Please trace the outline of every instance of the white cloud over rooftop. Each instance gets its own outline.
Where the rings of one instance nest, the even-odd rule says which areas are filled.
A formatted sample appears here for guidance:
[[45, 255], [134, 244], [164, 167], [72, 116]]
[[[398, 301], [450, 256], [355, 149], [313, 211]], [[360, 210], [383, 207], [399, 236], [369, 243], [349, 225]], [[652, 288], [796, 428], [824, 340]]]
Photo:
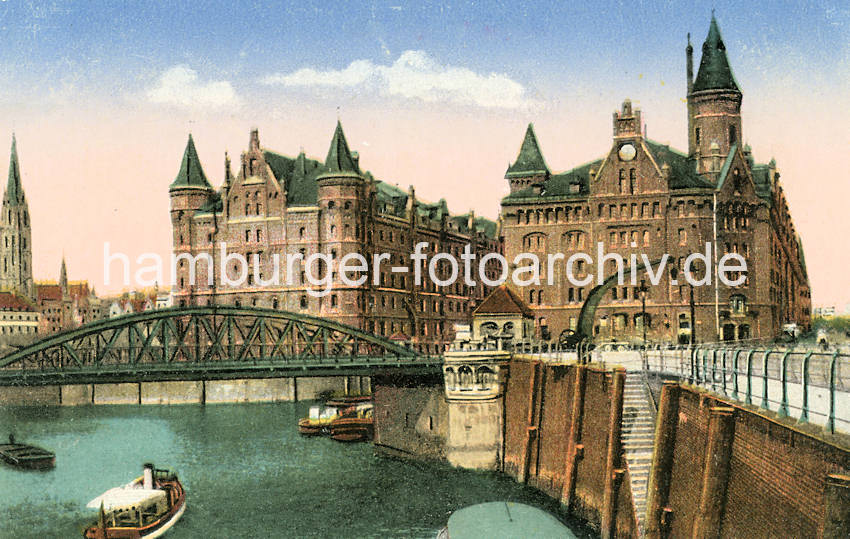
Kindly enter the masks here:
[[533, 104], [524, 86], [503, 73], [478, 73], [468, 68], [441, 64], [423, 50], [409, 50], [404, 52], [390, 65], [381, 65], [368, 60], [355, 60], [342, 70], [322, 70], [306, 67], [287, 74], [280, 73], [269, 75], [260, 80], [265, 84], [289, 87], [318, 87], [343, 89], [359, 87], [367, 91], [375, 91], [378, 95], [420, 100], [426, 102], [446, 102], [490, 108], [513, 109], [525, 107]]
[[202, 81], [196, 71], [184, 65], [176, 65], [164, 71], [158, 78], [155, 84], [146, 91], [146, 99], [152, 103], [189, 108], [218, 108], [238, 105], [240, 101], [231, 83], [225, 80], [214, 81], [216, 80]]

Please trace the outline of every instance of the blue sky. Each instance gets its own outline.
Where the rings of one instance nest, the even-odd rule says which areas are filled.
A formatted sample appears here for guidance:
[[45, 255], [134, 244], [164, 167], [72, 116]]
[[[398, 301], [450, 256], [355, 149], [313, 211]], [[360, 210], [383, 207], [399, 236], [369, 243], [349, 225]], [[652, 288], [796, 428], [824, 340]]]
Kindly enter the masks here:
[[[533, 122], [550, 168], [564, 170], [604, 155], [611, 144], [610, 114], [627, 96], [642, 110], [649, 138], [685, 147], [685, 43], [690, 31], [697, 64], [714, 8], [736, 78], [743, 93], [743, 135], [760, 163], [776, 156], [797, 228], [804, 241], [816, 304], [850, 303], [849, 253], [828, 244], [829, 238], [850, 237], [844, 201], [850, 199], [850, 185], [843, 172], [850, 131], [845, 119], [850, 106], [850, 6], [845, 2], [526, 2], [298, 2], [84, 2], [0, 0], [0, 137], [15, 130], [33, 222], [35, 277], [55, 278], [63, 250], [67, 255], [70, 275], [100, 284], [103, 240], [131, 255], [152, 251], [167, 253], [171, 246], [167, 188], [177, 171], [188, 131], [193, 133], [208, 178], [218, 186], [226, 149], [236, 161], [255, 125], [265, 146], [294, 156], [301, 149], [322, 159], [338, 117], [352, 146], [361, 153], [361, 164], [382, 180], [414, 187], [426, 201], [446, 197], [451, 210], [496, 218], [507, 187], [503, 171], [517, 153], [527, 122]], [[82, 207], [67, 203], [82, 196]]]
[[[688, 2], [533, 3], [485, 2], [469, 5], [455, 2], [421, 3], [397, 1], [365, 3], [301, 2], [296, 3], [172, 2], [129, 3], [117, 2], [27, 2], [8, 0], [0, 2], [0, 27], [4, 36], [0, 59], [7, 76], [4, 90], [25, 99], [33, 95], [26, 86], [45, 93], [65, 79], [100, 97], [150, 80], [159, 71], [176, 64], [189, 65], [204, 79], [228, 79], [240, 94], [251, 93], [257, 79], [271, 72], [289, 72], [305, 66], [337, 70], [360, 58], [389, 64], [404, 50], [423, 50], [443, 65], [461, 65], [478, 72], [503, 72], [533, 91], [549, 94], [572, 85], [591, 86], [591, 80], [629, 79], [637, 73], [650, 72], [673, 81], [681, 78], [685, 34], [691, 31], [698, 46], [706, 34], [711, 7], [715, 7], [737, 71], [753, 72], [744, 87], [754, 87], [793, 70], [795, 83], [813, 79], [834, 84], [846, 79], [850, 9], [846, 3], [774, 2], [761, 6], [743, 2], [692, 3]], [[26, 84], [9, 88], [10, 79]]]

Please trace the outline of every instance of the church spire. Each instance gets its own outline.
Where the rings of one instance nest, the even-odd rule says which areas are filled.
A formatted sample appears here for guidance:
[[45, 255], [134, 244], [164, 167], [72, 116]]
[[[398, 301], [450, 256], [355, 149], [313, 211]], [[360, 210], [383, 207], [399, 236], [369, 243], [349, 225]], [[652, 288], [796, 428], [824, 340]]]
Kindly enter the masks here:
[[12, 139], [9, 169], [5, 197], [9, 204], [13, 205], [17, 205], [22, 202], [23, 194], [23, 190], [21, 182], [20, 169], [16, 146], [16, 138], [13, 132]]
[[207, 188], [212, 188], [203, 171], [194, 143], [192, 135], [190, 133], [182, 160], [180, 169], [177, 176], [170, 186], [171, 189], [190, 187]]
[[324, 170], [321, 176], [325, 176], [338, 175], [348, 173], [360, 176], [360, 170], [356, 159], [350, 150], [340, 122], [338, 121], [325, 162]]
[[60, 270], [60, 274], [59, 283], [61, 292], [63, 297], [68, 296], [69, 294], [67, 274], [66, 264], [64, 255], [63, 254]]
[[693, 85], [693, 92], [708, 90], [725, 90], [740, 91], [735, 80], [727, 58], [726, 49], [716, 19], [712, 13], [708, 36], [703, 44], [701, 61], [697, 75]]
[[533, 124], [529, 123], [516, 161], [510, 165], [506, 173], [506, 178], [522, 176], [545, 175], [550, 172], [546, 164], [541, 151], [534, 131]]

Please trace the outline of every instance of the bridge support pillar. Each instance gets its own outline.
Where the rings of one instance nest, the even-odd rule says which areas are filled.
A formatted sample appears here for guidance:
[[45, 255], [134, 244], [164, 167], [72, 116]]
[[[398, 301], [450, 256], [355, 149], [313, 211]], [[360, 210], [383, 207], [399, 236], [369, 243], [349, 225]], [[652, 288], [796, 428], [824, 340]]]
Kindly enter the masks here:
[[504, 373], [511, 353], [504, 351], [455, 350], [446, 353], [443, 370], [446, 399], [448, 406], [448, 429], [446, 443], [446, 458], [453, 466], [470, 469], [499, 470], [503, 459], [504, 406], [503, 401]]
[[824, 539], [838, 539], [847, 537], [847, 532], [850, 528], [850, 475], [832, 474], [827, 476], [825, 492], [825, 500]]
[[613, 372], [613, 384], [611, 392], [611, 404], [608, 429], [608, 438], [603, 496], [603, 503], [601, 519], [601, 538], [610, 539], [614, 537], [616, 528], [615, 524], [617, 495], [624, 471], [621, 467], [621, 428], [626, 370], [620, 367]]
[[678, 422], [680, 385], [676, 382], [666, 381], [662, 387], [658, 411], [658, 416], [655, 434], [654, 449], [651, 466], [647, 496], [647, 505], [645, 521], [645, 535], [647, 539], [661, 539], [665, 534], [666, 525], [665, 510], [668, 502], [671, 479], [676, 432]]
[[734, 409], [729, 407], [712, 407], [710, 411], [708, 440], [703, 478], [703, 482], [698, 513], [694, 524], [693, 539], [719, 539], [725, 507], [732, 446], [734, 434]]

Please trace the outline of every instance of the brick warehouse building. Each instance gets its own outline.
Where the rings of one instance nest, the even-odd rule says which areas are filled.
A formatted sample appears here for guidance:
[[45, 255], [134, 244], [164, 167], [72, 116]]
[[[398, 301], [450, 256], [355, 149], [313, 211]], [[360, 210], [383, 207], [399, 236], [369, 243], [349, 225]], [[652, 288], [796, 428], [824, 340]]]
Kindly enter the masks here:
[[[687, 48], [688, 152], [680, 152], [645, 137], [640, 114], [627, 99], [613, 116], [613, 142], [605, 157], [556, 175], [547, 168], [532, 127], [528, 128], [517, 159], [506, 172], [511, 192], [502, 202], [502, 226], [505, 254], [509, 260], [519, 252], [563, 252], [567, 257], [578, 251], [589, 253], [596, 260], [596, 242], [603, 242], [606, 252], [617, 252], [626, 259], [633, 253], [658, 260], [664, 252], [672, 257], [661, 283], [642, 293], [640, 287], [615, 286], [598, 307], [593, 330], [596, 340], [641, 341], [643, 332], [642, 298], [645, 302], [647, 341], [688, 341], [693, 324], [699, 342], [773, 337], [779, 334], [785, 322], [795, 322], [804, 328], [810, 328], [810, 289], [800, 239], [796, 234], [775, 162], [756, 165], [749, 146], [744, 144], [741, 114], [742, 94], [732, 74], [716, 20], [712, 17], [697, 75], [693, 77], [693, 49], [689, 40]], [[566, 281], [564, 265], [556, 266], [553, 286], [528, 287], [520, 291], [535, 314], [539, 335], [556, 338], [575, 329], [582, 303], [595, 282], [581, 289]], [[706, 241], [718, 245], [718, 258], [729, 251], [741, 254], [747, 260], [748, 274], [742, 286], [695, 287], [693, 292], [694, 325], [691, 321], [691, 288], [679, 274], [687, 254], [704, 251]], [[577, 278], [588, 272], [588, 267], [578, 267]]]
[[[324, 164], [306, 157], [303, 151], [293, 159], [262, 148], [257, 130], [253, 130], [236, 176], [226, 155], [222, 188], [215, 190], [205, 176], [190, 135], [178, 175], [170, 187], [174, 253], [209, 254], [215, 267], [213, 282], [208, 287], [206, 262], [198, 261], [196, 285], [190, 284], [188, 262], [177, 263], [175, 305], [249, 305], [304, 313], [342, 322], [377, 334], [407, 341], [424, 352], [437, 352], [453, 339], [453, 323], [467, 323], [473, 308], [489, 291], [485, 286], [467, 287], [460, 278], [450, 287], [436, 287], [423, 271], [422, 286], [415, 285], [412, 273], [391, 272], [390, 267], [411, 266], [410, 254], [418, 242], [428, 242], [427, 255], [448, 251], [458, 257], [467, 243], [477, 256], [499, 250], [497, 223], [473, 215], [451, 215], [444, 200], [430, 204], [417, 200], [412, 187], [406, 192], [361, 171], [358, 154], [349, 150], [342, 128], [338, 123]], [[281, 285], [261, 286], [255, 282], [251, 266], [244, 287], [221, 286], [219, 242], [227, 242], [227, 253], [241, 253], [251, 261], [253, 253], [260, 255], [259, 279], [267, 280], [273, 275], [272, 254], [280, 254]], [[307, 256], [320, 252], [332, 257], [331, 268], [334, 289], [324, 297], [313, 297], [307, 291], [322, 289], [309, 283], [303, 266], [293, 267], [293, 284], [286, 284], [286, 254]], [[374, 285], [372, 274], [362, 286], [347, 286], [340, 280], [336, 265], [347, 253], [362, 253], [371, 263], [373, 253], [389, 253], [392, 259], [382, 263], [378, 285]], [[448, 269], [442, 262], [438, 267], [444, 279]]]

